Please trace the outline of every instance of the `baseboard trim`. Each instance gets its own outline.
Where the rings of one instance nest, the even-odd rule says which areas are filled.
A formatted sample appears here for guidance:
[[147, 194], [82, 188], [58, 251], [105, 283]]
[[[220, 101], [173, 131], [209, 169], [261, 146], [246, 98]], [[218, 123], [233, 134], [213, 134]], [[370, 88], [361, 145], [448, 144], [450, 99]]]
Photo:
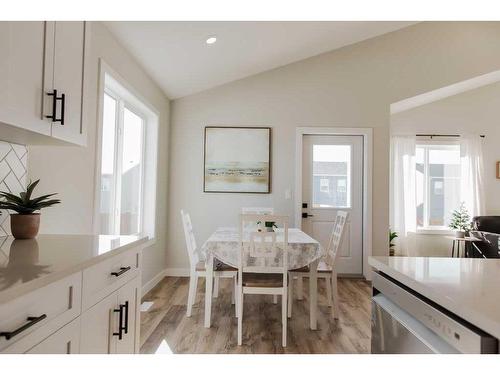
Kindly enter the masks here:
[[165, 276], [182, 277], [189, 277], [190, 273], [190, 272], [189, 268], [166, 268], [165, 271]]
[[149, 281], [145, 283], [142, 287], [142, 297], [155, 287], [166, 275], [167, 277], [167, 269], [165, 269], [161, 271], [156, 275]]

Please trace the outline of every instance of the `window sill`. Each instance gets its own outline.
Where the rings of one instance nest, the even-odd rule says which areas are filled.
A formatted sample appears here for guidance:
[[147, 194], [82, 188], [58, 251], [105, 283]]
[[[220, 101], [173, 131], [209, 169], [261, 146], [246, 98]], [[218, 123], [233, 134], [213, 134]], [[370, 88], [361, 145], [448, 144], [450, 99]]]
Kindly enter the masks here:
[[152, 237], [154, 238], [148, 238], [147, 242], [144, 243], [143, 247], [146, 248], [150, 247], [156, 244], [156, 237]]
[[416, 233], [419, 234], [439, 235], [454, 235], [456, 231], [445, 228], [421, 227], [422, 228], [417, 228]]

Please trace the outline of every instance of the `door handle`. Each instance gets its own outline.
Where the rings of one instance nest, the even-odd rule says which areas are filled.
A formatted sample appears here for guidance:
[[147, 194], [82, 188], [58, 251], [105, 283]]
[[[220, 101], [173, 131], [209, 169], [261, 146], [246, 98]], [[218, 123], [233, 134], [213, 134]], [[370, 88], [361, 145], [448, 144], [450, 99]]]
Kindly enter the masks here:
[[305, 218], [312, 217], [315, 215], [309, 214], [304, 212], [303, 214], [302, 212], [302, 218]]

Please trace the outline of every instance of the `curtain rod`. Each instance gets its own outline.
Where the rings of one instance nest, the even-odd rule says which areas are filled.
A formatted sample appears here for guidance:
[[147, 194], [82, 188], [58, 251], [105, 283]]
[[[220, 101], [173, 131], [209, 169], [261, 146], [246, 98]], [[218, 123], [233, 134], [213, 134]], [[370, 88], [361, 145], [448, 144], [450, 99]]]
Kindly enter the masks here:
[[[431, 137], [429, 138], [438, 137], [461, 137], [461, 135], [455, 134], [416, 134], [417, 137]], [[481, 138], [485, 138], [485, 135], [480, 135]]]

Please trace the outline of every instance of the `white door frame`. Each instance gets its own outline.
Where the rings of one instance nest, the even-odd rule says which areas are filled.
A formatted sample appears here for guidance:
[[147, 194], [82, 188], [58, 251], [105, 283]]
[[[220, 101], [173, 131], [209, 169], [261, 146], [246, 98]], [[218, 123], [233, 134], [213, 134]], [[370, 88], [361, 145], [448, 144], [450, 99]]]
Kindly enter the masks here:
[[362, 208], [363, 242], [363, 275], [367, 280], [371, 280], [371, 275], [370, 268], [368, 264], [368, 257], [372, 255], [372, 180], [373, 158], [372, 152], [373, 146], [373, 128], [353, 128], [331, 127], [296, 127], [296, 146], [295, 177], [295, 204], [294, 213], [296, 226], [301, 229], [302, 221], [301, 217], [302, 211], [302, 175], [303, 137], [306, 135], [338, 135], [363, 136], [363, 201]]

